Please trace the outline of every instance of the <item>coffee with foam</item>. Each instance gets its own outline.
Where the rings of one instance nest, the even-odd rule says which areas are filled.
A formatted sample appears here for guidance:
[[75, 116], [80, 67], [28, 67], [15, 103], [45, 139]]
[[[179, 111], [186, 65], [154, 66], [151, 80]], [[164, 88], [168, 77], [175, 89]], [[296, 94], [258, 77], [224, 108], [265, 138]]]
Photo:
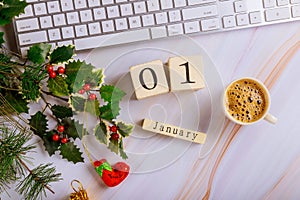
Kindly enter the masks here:
[[243, 123], [251, 123], [259, 120], [266, 114], [269, 104], [267, 94], [265, 90], [261, 85], [261, 84], [251, 79], [241, 79], [234, 82], [227, 88], [225, 96], [225, 101], [226, 107], [228, 114], [232, 116], [234, 119], [239, 121]]

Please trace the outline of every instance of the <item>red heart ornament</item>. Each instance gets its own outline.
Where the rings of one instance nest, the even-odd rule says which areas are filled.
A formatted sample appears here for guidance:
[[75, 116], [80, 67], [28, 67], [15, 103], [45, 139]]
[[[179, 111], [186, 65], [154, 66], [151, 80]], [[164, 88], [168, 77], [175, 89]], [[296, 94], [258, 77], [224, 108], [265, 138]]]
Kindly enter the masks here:
[[109, 187], [113, 187], [118, 185], [128, 176], [130, 168], [126, 163], [122, 162], [118, 162], [114, 165], [112, 166], [104, 159], [103, 159], [99, 161], [95, 161], [94, 164], [96, 170], [102, 179], [105, 184]]

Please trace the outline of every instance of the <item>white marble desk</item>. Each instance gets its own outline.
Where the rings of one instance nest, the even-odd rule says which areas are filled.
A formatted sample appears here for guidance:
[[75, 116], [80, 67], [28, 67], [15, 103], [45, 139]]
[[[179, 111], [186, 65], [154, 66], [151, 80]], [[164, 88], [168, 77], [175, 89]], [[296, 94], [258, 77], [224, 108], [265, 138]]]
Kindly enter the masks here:
[[[48, 199], [67, 199], [72, 190], [69, 183], [74, 179], [80, 180], [88, 192], [90, 199], [202, 199], [226, 200], [295, 199], [300, 199], [300, 105], [299, 101], [300, 97], [300, 22], [290, 23], [201, 36], [192, 37], [207, 53], [217, 68], [225, 86], [234, 79], [245, 76], [255, 77], [264, 82], [270, 90], [272, 101], [270, 112], [279, 118], [277, 125], [272, 125], [264, 121], [251, 126], [241, 127], [226, 120], [221, 130], [217, 143], [212, 150], [205, 158], [199, 159], [199, 153], [201, 145], [192, 144], [173, 162], [163, 168], [146, 173], [138, 173], [132, 172], [122, 184], [114, 188], [106, 188], [86, 158], [86, 163], [74, 165], [63, 160], [57, 155], [49, 158], [39, 145], [38, 154], [32, 154], [38, 162], [54, 162], [58, 172], [61, 172], [64, 180], [52, 185], [56, 195], [48, 194]], [[156, 140], [152, 138], [151, 142], [144, 142], [136, 143], [131, 138], [127, 138], [126, 149], [143, 149], [145, 145], [157, 145], [156, 142], [164, 142], [164, 138], [160, 137]], [[157, 105], [166, 96], [162, 96], [152, 101], [148, 99], [147, 104]], [[13, 191], [11, 199], [20, 199]], [[88, 53], [80, 53], [79, 58], [85, 58]], [[110, 80], [112, 73], [109, 73], [108, 80]], [[140, 112], [136, 106], [136, 110], [131, 112]], [[171, 144], [176, 146], [176, 140]], [[10, 199], [5, 196], [1, 199]], [[101, 151], [96, 153], [101, 156]]]

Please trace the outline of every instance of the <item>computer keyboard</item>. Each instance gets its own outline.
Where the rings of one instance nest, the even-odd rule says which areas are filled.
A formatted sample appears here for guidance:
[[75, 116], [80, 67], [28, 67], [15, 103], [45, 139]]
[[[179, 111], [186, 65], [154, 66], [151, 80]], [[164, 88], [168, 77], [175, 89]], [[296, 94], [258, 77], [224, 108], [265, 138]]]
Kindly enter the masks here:
[[[25, 13], [21, 15], [14, 20], [14, 25], [18, 47], [21, 53], [24, 55], [29, 46], [37, 43], [46, 42], [55, 45], [63, 45], [74, 44], [77, 50], [82, 50], [95, 48], [99, 46], [108, 46], [185, 34], [203, 34], [226, 31], [278, 23], [300, 20], [300, 0], [38, 0], [27, 0], [28, 5], [25, 9]], [[122, 34], [122, 39], [116, 39]]]

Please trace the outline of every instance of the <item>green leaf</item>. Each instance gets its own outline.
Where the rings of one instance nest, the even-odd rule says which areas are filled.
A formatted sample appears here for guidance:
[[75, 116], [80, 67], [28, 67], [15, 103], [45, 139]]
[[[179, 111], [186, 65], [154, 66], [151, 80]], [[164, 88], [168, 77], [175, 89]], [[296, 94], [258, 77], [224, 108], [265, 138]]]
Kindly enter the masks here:
[[[18, 114], [23, 113], [28, 113], [29, 108], [27, 106], [28, 103], [23, 99], [21, 95], [16, 92], [9, 91], [11, 92], [6, 92], [5, 95], [6, 103], [7, 101], [10, 105], [10, 106], [14, 108], [14, 109]], [[1, 108], [1, 103], [0, 106]]]
[[101, 178], [103, 174], [103, 170], [105, 170], [112, 171], [112, 167], [111, 166], [108, 162], [105, 162], [103, 163], [99, 166], [95, 168], [95, 169], [100, 176]]
[[70, 100], [71, 100], [70, 104], [71, 104], [74, 110], [78, 112], [88, 112], [93, 115], [95, 116], [99, 116], [100, 114], [99, 108], [100, 104], [98, 101], [99, 100], [93, 100], [85, 99], [79, 96], [71, 96]]
[[77, 133], [79, 137], [80, 138], [82, 138], [85, 134], [86, 136], [88, 132], [84, 127], [82, 123], [81, 125], [78, 121], [74, 121], [74, 126], [76, 127]]
[[114, 103], [112, 106], [109, 102], [108, 104], [100, 107], [99, 109], [100, 113], [100, 117], [107, 120], [112, 120], [116, 118], [119, 114], [120, 109], [118, 103]]
[[0, 32], [0, 46], [5, 42], [3, 38], [4, 34], [4, 32]]
[[123, 142], [122, 138], [120, 138], [119, 145], [119, 151], [120, 155], [123, 159], [127, 159], [128, 157], [124, 151]]
[[62, 120], [62, 126], [63, 124], [65, 129], [64, 134], [65, 134], [74, 139], [74, 140], [79, 137], [78, 131], [76, 126], [75, 121], [69, 118], [66, 118]]
[[7, 24], [11, 23], [12, 18], [19, 15], [20, 13], [24, 13], [24, 8], [25, 8], [27, 4], [25, 1], [15, 0], [3, 0], [1, 1], [0, 10], [0, 26], [3, 26]]
[[59, 149], [60, 143], [58, 142], [53, 141], [52, 138], [53, 134], [55, 134], [55, 132], [51, 131], [52, 132], [47, 132], [46, 135], [42, 136], [42, 139], [44, 143], [45, 149], [48, 153], [50, 157], [51, 156]]
[[82, 157], [82, 152], [80, 152], [80, 150], [73, 142], [69, 142], [65, 144], [62, 144], [59, 149], [61, 151], [60, 154], [64, 158], [68, 160], [69, 161], [73, 162], [75, 164], [79, 162], [83, 162], [84, 161]]
[[119, 148], [118, 141], [114, 140], [110, 140], [108, 147], [108, 149], [109, 149], [113, 152], [117, 154], [119, 153]]
[[70, 99], [70, 103], [74, 110], [79, 112], [83, 112], [85, 107], [85, 101], [87, 100], [82, 97], [78, 96], [71, 96]]
[[132, 132], [134, 127], [132, 124], [126, 124], [123, 122], [117, 122], [117, 125], [119, 133], [124, 137], [125, 137], [129, 136]]
[[54, 116], [60, 119], [62, 119], [68, 117], [72, 117], [73, 115], [72, 109], [68, 107], [64, 106], [57, 105], [53, 105], [51, 108], [51, 110]]
[[31, 47], [30, 48], [27, 55], [27, 58], [34, 63], [39, 64], [41, 64], [45, 62], [47, 56], [50, 51], [51, 47], [51, 45], [49, 44], [39, 43], [41, 44], [36, 44]]
[[68, 45], [70, 46], [64, 46], [58, 47], [55, 49], [53, 51], [50, 55], [50, 62], [51, 64], [55, 64], [59, 63], [66, 62], [70, 59], [71, 59], [74, 54], [74, 46]]
[[114, 86], [110, 85], [103, 85], [100, 90], [101, 98], [105, 101], [109, 103], [114, 102], [118, 102], [124, 97], [126, 93], [124, 92], [120, 89]]
[[68, 86], [65, 80], [62, 76], [58, 76], [55, 78], [49, 78], [48, 81], [48, 87], [51, 93], [52, 93], [57, 96], [61, 97], [66, 96], [70, 95], [69, 94]]
[[99, 87], [103, 82], [104, 77], [103, 72], [103, 70], [101, 69], [94, 69], [91, 74], [88, 75], [86, 79], [86, 82], [90, 84], [93, 87]]
[[47, 124], [46, 116], [42, 114], [42, 112], [38, 111], [35, 115], [31, 116], [31, 119], [29, 121], [30, 128], [34, 133], [42, 138], [46, 134]]
[[[67, 76], [66, 80], [69, 85], [69, 88], [70, 92], [77, 93], [82, 87], [85, 83], [89, 83], [87, 81], [89, 76], [92, 74], [93, 74], [93, 70], [95, 67], [82, 61], [76, 60], [78, 61], [72, 61], [65, 65], [65, 73]], [[91, 84], [92, 89], [95, 85]]]
[[107, 144], [107, 133], [108, 133], [106, 124], [105, 123], [101, 121], [100, 124], [96, 125], [95, 129], [94, 130], [95, 136], [99, 142], [106, 144]]

